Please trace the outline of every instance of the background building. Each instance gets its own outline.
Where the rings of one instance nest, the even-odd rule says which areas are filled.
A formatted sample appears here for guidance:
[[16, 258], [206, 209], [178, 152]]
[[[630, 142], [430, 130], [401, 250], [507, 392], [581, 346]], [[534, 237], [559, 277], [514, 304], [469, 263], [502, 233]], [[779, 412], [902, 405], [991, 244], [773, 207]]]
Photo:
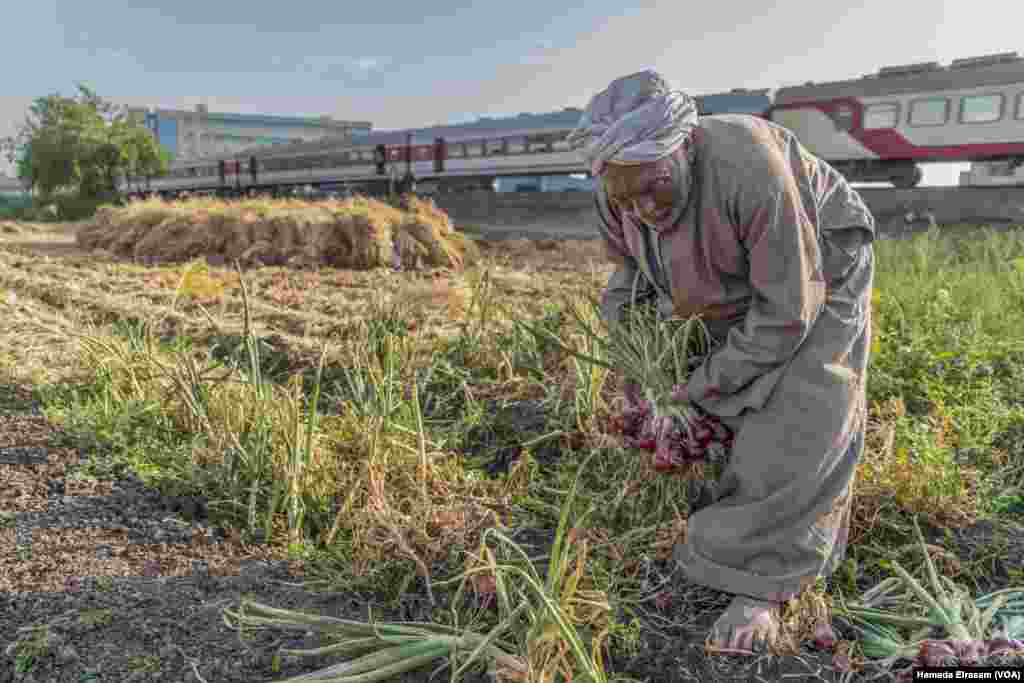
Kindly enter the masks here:
[[10, 210], [27, 206], [31, 203], [31, 198], [17, 178], [11, 177], [0, 173], [0, 218]]
[[188, 161], [227, 155], [267, 144], [298, 141], [316, 141], [326, 139], [349, 139], [354, 136], [369, 133], [373, 124], [365, 121], [338, 121], [329, 116], [313, 117], [293, 117], [209, 112], [204, 105], [197, 105], [195, 111], [135, 108], [129, 109], [129, 114], [152, 131], [159, 141], [171, 154], [174, 161]]
[[20, 198], [27, 195], [24, 187], [19, 179], [0, 173], [0, 197], [9, 198]]

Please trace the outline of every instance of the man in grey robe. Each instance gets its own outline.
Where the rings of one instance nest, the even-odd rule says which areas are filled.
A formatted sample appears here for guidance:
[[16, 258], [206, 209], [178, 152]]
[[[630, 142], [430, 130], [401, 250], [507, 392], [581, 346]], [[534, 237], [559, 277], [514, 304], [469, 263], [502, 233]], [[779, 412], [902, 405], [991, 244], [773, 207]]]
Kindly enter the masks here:
[[874, 220], [861, 198], [831, 166], [810, 154], [787, 129], [757, 117], [742, 115], [698, 116], [693, 99], [669, 88], [656, 71], [645, 71], [617, 79], [592, 99], [568, 142], [589, 162], [597, 182], [596, 201], [608, 254], [618, 264], [601, 301], [608, 322], [619, 321], [636, 279], [643, 283], [650, 298], [665, 315], [702, 315], [717, 345], [691, 377], [683, 395], [734, 429], [735, 442], [712, 502], [690, 515], [686, 541], [676, 549], [676, 559], [692, 581], [735, 595], [709, 635], [708, 647], [731, 651], [758, 651], [778, 637], [781, 604], [834, 571], [846, 552], [853, 479], [864, 445], [866, 371], [869, 357]]

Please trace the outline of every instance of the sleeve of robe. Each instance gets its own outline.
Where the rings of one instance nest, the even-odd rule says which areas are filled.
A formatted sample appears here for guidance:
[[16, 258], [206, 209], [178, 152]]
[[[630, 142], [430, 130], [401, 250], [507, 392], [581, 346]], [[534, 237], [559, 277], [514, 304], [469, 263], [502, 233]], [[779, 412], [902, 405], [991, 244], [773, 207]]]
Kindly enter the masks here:
[[731, 329], [723, 345], [699, 366], [688, 383], [687, 394], [691, 400], [713, 413], [717, 402], [742, 390], [759, 377], [782, 366], [794, 356], [809, 333], [825, 303], [826, 291], [816, 227], [808, 215], [791, 169], [782, 156], [771, 151], [748, 169], [732, 169], [735, 179], [734, 188], [724, 202], [747, 256], [752, 299], [743, 323]]

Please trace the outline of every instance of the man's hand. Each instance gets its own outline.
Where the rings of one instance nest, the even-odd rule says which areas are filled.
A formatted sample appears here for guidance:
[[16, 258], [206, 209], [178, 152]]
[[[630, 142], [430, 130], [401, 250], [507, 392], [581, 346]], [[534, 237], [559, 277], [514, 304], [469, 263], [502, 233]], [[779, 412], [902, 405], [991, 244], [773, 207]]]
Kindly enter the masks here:
[[688, 385], [684, 382], [683, 384], [675, 385], [671, 392], [670, 397], [673, 401], [680, 402], [686, 402], [689, 400], [687, 391]]

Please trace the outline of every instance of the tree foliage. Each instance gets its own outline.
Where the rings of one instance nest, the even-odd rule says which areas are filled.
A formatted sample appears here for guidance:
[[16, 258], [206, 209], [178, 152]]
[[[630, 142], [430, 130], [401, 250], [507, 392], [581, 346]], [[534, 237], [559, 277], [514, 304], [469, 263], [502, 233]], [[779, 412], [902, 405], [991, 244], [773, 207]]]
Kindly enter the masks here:
[[44, 200], [63, 195], [72, 195], [84, 199], [110, 198], [117, 194], [117, 181], [124, 176], [156, 176], [166, 172], [171, 157], [144, 126], [129, 118], [126, 109], [104, 100], [88, 87], [79, 83], [77, 96], [69, 97], [53, 94], [38, 98], [30, 105], [28, 115], [14, 136], [4, 139], [0, 145], [25, 186]]

